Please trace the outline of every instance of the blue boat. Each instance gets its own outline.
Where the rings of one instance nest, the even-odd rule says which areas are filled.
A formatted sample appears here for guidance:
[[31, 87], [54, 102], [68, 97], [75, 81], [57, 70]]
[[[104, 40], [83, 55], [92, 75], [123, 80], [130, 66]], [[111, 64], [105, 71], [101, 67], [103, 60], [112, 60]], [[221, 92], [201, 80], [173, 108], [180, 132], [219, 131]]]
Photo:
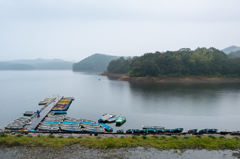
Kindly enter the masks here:
[[147, 129], [146, 128], [147, 132], [154, 133], [159, 132], [157, 130], [153, 129]]
[[165, 132], [169, 132], [173, 133], [174, 131], [174, 129], [166, 129]]
[[176, 128], [172, 130], [174, 130], [174, 132], [181, 132], [185, 129], [181, 128]]
[[106, 121], [110, 122], [115, 122], [119, 117], [120, 119], [120, 116], [116, 116], [116, 117], [111, 118]]
[[130, 129], [126, 130], [126, 133], [139, 133], [141, 131], [138, 129]]
[[101, 126], [101, 127], [105, 128], [106, 131], [113, 131], [113, 128], [108, 125], [104, 124], [100, 124]]
[[99, 118], [98, 122], [100, 123], [107, 122], [110, 118], [114, 117], [112, 116], [113, 115], [107, 114], [105, 115], [100, 118]]
[[140, 130], [140, 133], [147, 133], [148, 132], [147, 129], [142, 129], [144, 130]]
[[60, 124], [60, 121], [42, 121], [43, 123], [47, 123]]
[[73, 127], [69, 126], [67, 127], [61, 127], [62, 132], [63, 131], [74, 132], [83, 132], [83, 130], [79, 127]]
[[63, 121], [60, 123], [69, 124], [79, 124], [79, 122], [73, 122], [67, 121]]
[[67, 114], [67, 111], [53, 111], [55, 110], [51, 111], [54, 112], [56, 114]]
[[149, 126], [143, 125], [142, 128], [145, 129], [165, 129], [165, 127], [161, 126]]
[[85, 132], [92, 133], [104, 133], [105, 132], [104, 128], [97, 127], [99, 128], [85, 128], [81, 129]]
[[200, 133], [215, 133], [219, 130], [217, 129], [203, 129], [198, 132]]
[[189, 131], [188, 129], [188, 133], [196, 133], [198, 129], [190, 129]]
[[117, 133], [124, 133], [124, 130], [122, 129], [120, 129], [115, 132]]
[[89, 125], [100, 125], [98, 123], [92, 122], [80, 122], [80, 124]]

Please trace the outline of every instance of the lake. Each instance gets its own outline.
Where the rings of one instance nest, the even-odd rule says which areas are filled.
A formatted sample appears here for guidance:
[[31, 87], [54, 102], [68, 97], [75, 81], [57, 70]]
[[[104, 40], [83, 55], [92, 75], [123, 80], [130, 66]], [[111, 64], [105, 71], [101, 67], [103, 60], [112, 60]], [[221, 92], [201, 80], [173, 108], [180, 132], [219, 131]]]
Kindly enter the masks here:
[[[70, 71], [0, 71], [0, 86], [1, 90], [0, 97], [0, 126], [4, 126], [8, 123], [13, 121], [17, 117], [21, 116], [25, 110], [34, 111], [41, 108], [37, 103], [47, 97], [51, 97], [55, 95], [75, 97], [68, 111], [68, 116], [76, 118], [84, 118], [97, 121], [101, 117], [103, 113], [112, 113], [121, 115], [127, 117], [127, 122], [120, 127], [126, 130], [130, 128], [137, 128], [141, 129], [142, 125], [159, 125], [168, 128], [173, 128], [182, 127], [186, 130], [194, 128], [200, 129], [209, 128], [216, 128], [222, 131], [233, 131], [240, 130], [240, 83], [204, 84], [136, 84], [123, 81], [118, 81], [117, 79], [98, 75], [100, 72], [89, 73], [85, 72], [74, 72]], [[115, 130], [119, 129], [114, 124], [110, 124]]]

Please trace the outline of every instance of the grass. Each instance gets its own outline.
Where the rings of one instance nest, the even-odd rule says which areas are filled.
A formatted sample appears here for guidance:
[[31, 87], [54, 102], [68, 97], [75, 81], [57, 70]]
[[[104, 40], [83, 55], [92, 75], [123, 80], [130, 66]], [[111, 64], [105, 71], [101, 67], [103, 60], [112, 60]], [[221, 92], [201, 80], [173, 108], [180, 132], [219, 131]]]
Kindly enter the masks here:
[[80, 137], [74, 138], [70, 137], [68, 138], [56, 137], [44, 136], [32, 137], [22, 136], [0, 135], [0, 145], [7, 146], [24, 146], [35, 147], [39, 146], [48, 147], [61, 147], [76, 144], [89, 148], [108, 149], [125, 148], [141, 146], [142, 147], [148, 147], [160, 149], [207, 149], [211, 150], [212, 149], [216, 150], [223, 149], [236, 149], [240, 148], [240, 140], [233, 137], [211, 137], [213, 136], [205, 137], [203, 136], [199, 138], [194, 136], [184, 137], [158, 137], [152, 136], [154, 137], [141, 136], [112, 138], [102, 137], [86, 137], [78, 138]]

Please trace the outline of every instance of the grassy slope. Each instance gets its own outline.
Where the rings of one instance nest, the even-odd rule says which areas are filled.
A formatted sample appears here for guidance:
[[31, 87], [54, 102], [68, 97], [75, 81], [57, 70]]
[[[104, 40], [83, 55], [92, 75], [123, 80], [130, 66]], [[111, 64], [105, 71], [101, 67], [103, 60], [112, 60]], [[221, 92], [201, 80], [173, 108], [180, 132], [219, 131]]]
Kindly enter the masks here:
[[183, 137], [171, 136], [173, 137], [143, 136], [136, 136], [128, 137], [112, 138], [90, 137], [76, 138], [70, 137], [66, 138], [49, 136], [45, 137], [44, 136], [32, 137], [22, 136], [18, 135], [14, 136], [7, 135], [5, 136], [1, 135], [0, 140], [0, 145], [9, 146], [26, 146], [35, 147], [39, 146], [48, 147], [61, 147], [74, 144], [79, 144], [86, 147], [91, 148], [98, 148], [102, 149], [107, 148], [124, 148], [141, 146], [142, 147], [150, 147], [160, 149], [216, 149], [214, 150], [223, 149], [233, 149], [240, 148], [240, 139], [236, 137], [235, 138], [231, 137], [213, 137], [215, 136], [203, 137], [199, 136]]

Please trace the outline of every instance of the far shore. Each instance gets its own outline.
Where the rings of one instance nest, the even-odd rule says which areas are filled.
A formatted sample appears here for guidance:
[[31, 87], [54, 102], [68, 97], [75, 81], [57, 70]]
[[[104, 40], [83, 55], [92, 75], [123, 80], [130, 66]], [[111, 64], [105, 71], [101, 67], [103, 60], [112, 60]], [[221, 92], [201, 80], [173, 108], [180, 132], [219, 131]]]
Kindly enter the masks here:
[[129, 77], [124, 74], [104, 73], [106, 72], [99, 74], [102, 76], [116, 77], [120, 81], [126, 81], [136, 83], [235, 83], [240, 82], [240, 78], [228, 77], [215, 77], [197, 76], [191, 76], [173, 77], [162, 76], [154, 77]]

